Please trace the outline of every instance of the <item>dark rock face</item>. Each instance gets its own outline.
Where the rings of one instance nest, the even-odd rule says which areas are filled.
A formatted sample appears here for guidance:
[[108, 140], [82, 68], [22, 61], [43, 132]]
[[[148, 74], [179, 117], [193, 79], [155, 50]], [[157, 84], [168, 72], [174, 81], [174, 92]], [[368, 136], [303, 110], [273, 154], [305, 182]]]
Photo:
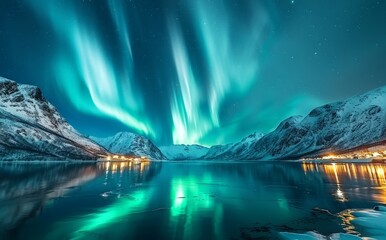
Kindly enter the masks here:
[[30, 90], [29, 88], [28, 94], [30, 97], [38, 101], [42, 101], [41, 102], [45, 101], [45, 100], [40, 89], [38, 88], [31, 88]]
[[73, 159], [95, 159], [99, 156], [105, 155], [107, 151], [102, 147], [80, 134], [65, 121], [56, 110], [44, 97], [40, 89], [34, 86], [18, 84], [8, 79], [0, 78], [0, 159], [19, 160], [26, 160], [41, 159], [42, 157], [64, 159], [68, 158]]
[[8, 95], [15, 93], [17, 90], [17, 86], [16, 82], [10, 81], [2, 81], [4, 82], [0, 82], [0, 92], [1, 96]]

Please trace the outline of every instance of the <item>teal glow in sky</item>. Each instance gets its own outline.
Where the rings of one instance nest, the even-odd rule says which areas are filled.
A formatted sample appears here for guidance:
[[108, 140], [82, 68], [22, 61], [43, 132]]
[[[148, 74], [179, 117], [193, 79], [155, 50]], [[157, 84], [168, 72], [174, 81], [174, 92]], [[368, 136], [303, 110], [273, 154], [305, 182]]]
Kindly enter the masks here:
[[45, 95], [74, 127], [86, 134], [101, 136], [111, 135], [118, 131], [130, 131], [147, 136], [158, 144], [183, 143], [198, 143], [209, 145], [236, 141], [255, 131], [266, 133], [275, 128], [280, 121], [292, 115], [305, 115], [316, 106], [358, 94], [385, 84], [386, 71], [383, 65], [386, 60], [386, 33], [384, 29], [386, 3], [355, 0], [329, 1], [262, 1], [248, 0], [238, 1], [208, 0], [186, 1], [167, 0], [157, 1], [122, 0], [102, 1], [87, 0], [48, 1], [43, 5], [37, 0], [5, 1], [0, 2], [0, 13], [3, 17], [0, 23], [0, 75], [24, 83], [34, 84], [42, 88]]

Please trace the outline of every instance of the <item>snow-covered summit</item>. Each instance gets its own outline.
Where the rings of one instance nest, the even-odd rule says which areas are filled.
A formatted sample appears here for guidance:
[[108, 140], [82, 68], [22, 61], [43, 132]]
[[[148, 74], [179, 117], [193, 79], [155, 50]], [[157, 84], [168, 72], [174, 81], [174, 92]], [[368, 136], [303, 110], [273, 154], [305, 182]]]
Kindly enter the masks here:
[[166, 158], [158, 148], [148, 139], [140, 135], [128, 132], [120, 132], [112, 136], [106, 138], [90, 137], [90, 138], [98, 143], [104, 147], [112, 153], [133, 155], [140, 156], [146, 156], [153, 159], [159, 159], [161, 160]]

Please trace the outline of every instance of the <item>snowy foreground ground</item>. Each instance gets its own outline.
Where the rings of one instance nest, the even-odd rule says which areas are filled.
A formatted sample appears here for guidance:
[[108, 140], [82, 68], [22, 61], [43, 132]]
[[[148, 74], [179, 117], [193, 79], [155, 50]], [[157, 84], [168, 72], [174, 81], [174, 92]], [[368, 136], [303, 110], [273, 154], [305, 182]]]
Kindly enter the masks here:
[[350, 212], [355, 218], [352, 220], [350, 222], [361, 235], [362, 237], [341, 233], [336, 233], [329, 236], [324, 236], [314, 232], [307, 232], [302, 234], [285, 232], [279, 233], [283, 239], [290, 240], [298, 239], [299, 240], [325, 240], [329, 239], [334, 240], [352, 240], [361, 239], [365, 240], [374, 239], [386, 239], [386, 207], [379, 206], [372, 209], [361, 210]]

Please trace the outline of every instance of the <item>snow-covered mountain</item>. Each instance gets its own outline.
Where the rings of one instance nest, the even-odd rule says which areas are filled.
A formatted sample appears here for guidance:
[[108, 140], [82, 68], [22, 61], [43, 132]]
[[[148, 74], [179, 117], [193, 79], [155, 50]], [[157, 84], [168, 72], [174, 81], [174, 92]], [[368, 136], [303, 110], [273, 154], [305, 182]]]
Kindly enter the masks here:
[[159, 148], [164, 155], [170, 160], [188, 160], [199, 159], [203, 157], [207, 153], [209, 149], [206, 147], [200, 145], [196, 145], [196, 144], [192, 145], [176, 144], [178, 145], [163, 146], [159, 147]]
[[216, 145], [211, 147], [207, 153], [203, 158], [208, 159], [222, 159], [220, 160], [234, 159], [234, 157], [239, 155], [249, 150], [250, 149], [252, 144], [253, 144], [263, 137], [263, 133], [257, 133], [255, 132], [244, 138], [239, 142], [226, 144], [222, 145]]
[[[247, 148], [239, 152], [233, 152], [227, 151], [223, 154], [229, 159], [294, 159], [307, 156], [320, 156], [330, 152], [337, 153], [363, 146], [379, 143], [386, 140], [386, 86], [361, 95], [350, 98], [346, 100], [325, 105], [314, 109], [305, 117], [297, 116], [289, 118], [280, 123], [278, 127], [272, 132], [266, 135], [259, 140], [254, 142]], [[211, 150], [205, 158], [211, 158]], [[214, 158], [219, 159], [216, 154]]]
[[94, 142], [80, 134], [62, 118], [53, 105], [48, 102], [43, 96], [41, 90], [35, 86], [20, 84], [10, 80], [0, 77], [0, 159], [18, 160], [22, 159], [29, 160], [37, 158], [41, 159], [44, 156], [49, 158], [90, 159], [95, 159], [106, 154], [106, 150]]
[[90, 137], [93, 140], [99, 144], [104, 147], [112, 153], [119, 154], [124, 154], [140, 156], [146, 156], [153, 159], [157, 159], [162, 160], [166, 158], [158, 148], [148, 139], [142, 136], [133, 133], [127, 132], [119, 132], [113, 136], [104, 138]]
[[155, 159], [166, 159], [165, 154], [170, 159], [294, 159], [309, 156], [320, 156], [330, 152], [338, 153], [363, 146], [375, 145], [381, 142], [386, 142], [386, 86], [346, 100], [325, 105], [314, 109], [305, 117], [297, 116], [291, 117], [281, 122], [275, 130], [264, 136], [254, 133], [236, 143], [214, 146], [209, 149], [195, 145], [178, 145], [166, 147], [161, 147], [165, 155], [148, 139], [132, 133], [119, 133], [114, 136], [106, 138], [92, 138], [92, 140], [81, 135], [63, 119], [54, 107], [43, 97], [39, 88], [29, 85], [19, 84], [13, 81], [0, 77], [0, 159], [19, 160], [29, 160], [46, 158], [73, 159], [95, 159], [101, 156], [105, 156], [108, 152], [146, 156]]

